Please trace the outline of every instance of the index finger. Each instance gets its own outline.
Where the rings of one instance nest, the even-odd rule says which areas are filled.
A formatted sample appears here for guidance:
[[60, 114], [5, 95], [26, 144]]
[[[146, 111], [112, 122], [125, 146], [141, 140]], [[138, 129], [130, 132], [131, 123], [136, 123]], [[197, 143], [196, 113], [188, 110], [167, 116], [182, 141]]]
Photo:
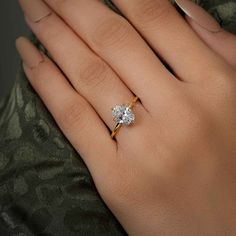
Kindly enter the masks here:
[[17, 48], [24, 62], [24, 70], [31, 84], [42, 99], [58, 125], [73, 146], [80, 154], [95, 179], [102, 178], [100, 173], [107, 173], [111, 166], [115, 166], [117, 146], [116, 142], [111, 139], [109, 131], [98, 115], [92, 107], [81, 95], [77, 93], [53, 62], [45, 55], [41, 55], [35, 47], [26, 39], [21, 37], [16, 41]]

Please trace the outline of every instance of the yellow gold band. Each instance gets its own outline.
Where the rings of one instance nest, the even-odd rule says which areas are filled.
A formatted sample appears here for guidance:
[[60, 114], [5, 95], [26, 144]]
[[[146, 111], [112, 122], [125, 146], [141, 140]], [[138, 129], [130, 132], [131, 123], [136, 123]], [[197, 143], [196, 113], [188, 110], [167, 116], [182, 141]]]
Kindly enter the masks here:
[[[111, 134], [111, 138], [113, 139], [118, 132], [122, 125], [121, 123], [117, 123]], [[138, 101], [139, 97], [135, 96], [133, 100], [129, 103], [128, 108], [132, 109], [137, 101]]]
[[113, 139], [118, 132], [122, 125], [123, 124], [118, 123], [115, 127], [111, 134], [111, 138]]

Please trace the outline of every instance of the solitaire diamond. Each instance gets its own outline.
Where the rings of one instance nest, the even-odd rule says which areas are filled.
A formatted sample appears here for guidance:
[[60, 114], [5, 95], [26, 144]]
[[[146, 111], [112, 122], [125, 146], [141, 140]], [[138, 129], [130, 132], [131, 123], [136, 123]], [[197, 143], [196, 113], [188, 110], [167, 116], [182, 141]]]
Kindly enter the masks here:
[[112, 116], [114, 117], [114, 121], [121, 124], [128, 125], [129, 125], [134, 122], [135, 118], [135, 116], [132, 110], [132, 109], [125, 105], [118, 105], [113, 108], [112, 109]]

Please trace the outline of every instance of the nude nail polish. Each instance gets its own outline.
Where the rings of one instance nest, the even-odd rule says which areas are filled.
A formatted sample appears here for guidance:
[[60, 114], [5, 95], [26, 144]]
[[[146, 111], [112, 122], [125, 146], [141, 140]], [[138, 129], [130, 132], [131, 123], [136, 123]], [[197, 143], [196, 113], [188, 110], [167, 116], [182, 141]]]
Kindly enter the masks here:
[[221, 31], [221, 28], [217, 21], [208, 13], [202, 8], [196, 4], [189, 0], [175, 0], [175, 2], [180, 9], [186, 14], [186, 16], [193, 20], [193, 21], [203, 28], [213, 33], [217, 33], [217, 32]]
[[45, 60], [44, 59], [42, 55], [38, 50], [27, 38], [23, 37], [19, 37], [16, 41], [16, 47], [19, 54], [22, 59], [24, 64], [28, 67], [32, 69], [36, 67], [41, 63]]
[[50, 15], [51, 13], [51, 11], [47, 5], [41, 0], [19, 0], [20, 6], [21, 6], [24, 13], [26, 15], [28, 19], [34, 22], [38, 22], [44, 18]]

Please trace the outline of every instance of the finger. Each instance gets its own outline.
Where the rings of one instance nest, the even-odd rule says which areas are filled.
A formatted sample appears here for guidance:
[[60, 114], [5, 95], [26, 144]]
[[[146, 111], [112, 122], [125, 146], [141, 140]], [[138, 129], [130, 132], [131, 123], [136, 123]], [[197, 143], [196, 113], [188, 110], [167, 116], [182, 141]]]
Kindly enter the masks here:
[[110, 10], [101, 2], [93, 0], [88, 1], [84, 0], [57, 1], [53, 0], [45, 0], [73, 29], [89, 46], [111, 66], [130, 89], [132, 91], [141, 98], [142, 103], [149, 111], [151, 108], [150, 104], [154, 104], [153, 96], [164, 97], [168, 92], [171, 94], [172, 89], [175, 88], [177, 81], [172, 78], [174, 78], [157, 58], [155, 54], [150, 49], [145, 42], [140, 36], [126, 20]]
[[[203, 43], [191, 29], [172, 5], [170, 1], [156, 0], [128, 0], [130, 1], [122, 0], [113, 0], [113, 2], [129, 20], [143, 36], [151, 46], [170, 66], [179, 77], [186, 81], [198, 81], [204, 79], [200, 71], [207, 72], [216, 67], [217, 59], [216, 54]], [[220, 56], [217, 60], [221, 63]], [[195, 63], [200, 62], [202, 63]]]
[[186, 17], [186, 18], [189, 24], [202, 40], [211, 48], [218, 54], [226, 60], [229, 64], [235, 68], [236, 68], [236, 36], [222, 29], [218, 32], [212, 32], [207, 30], [201, 26], [191, 18], [187, 16]]
[[97, 175], [103, 171], [105, 174], [109, 167], [110, 163], [115, 160], [116, 148], [116, 142], [111, 139], [108, 130], [102, 121], [87, 101], [74, 90], [59, 70], [45, 55], [41, 55], [35, 47], [26, 39], [21, 37], [16, 42], [17, 48], [24, 62], [24, 69], [30, 82], [36, 91], [40, 96], [61, 129], [73, 146], [81, 155], [92, 174]]
[[[27, 18], [27, 22], [35, 34], [49, 51], [56, 62], [66, 75], [76, 90], [92, 105], [103, 120], [112, 131], [115, 125], [112, 116], [111, 108], [117, 104], [130, 102], [133, 99], [134, 95], [120, 79], [104, 61], [90, 50], [86, 44], [74, 34], [74, 32], [57, 16], [52, 11], [50, 15], [42, 11], [47, 17], [42, 20], [41, 15], [39, 16], [39, 8], [36, 8], [38, 13], [34, 15], [32, 10], [27, 9], [28, 5], [33, 6], [35, 2], [24, 1], [20, 1], [26, 15], [30, 16], [30, 19]], [[132, 129], [123, 129], [117, 136], [117, 141], [121, 141], [124, 142], [129, 136], [127, 132], [133, 131]], [[142, 117], [145, 117], [146, 111], [138, 101], [135, 107], [135, 112], [142, 114]], [[40, 17], [41, 20], [34, 21]], [[44, 9], [48, 7], [45, 4]]]

